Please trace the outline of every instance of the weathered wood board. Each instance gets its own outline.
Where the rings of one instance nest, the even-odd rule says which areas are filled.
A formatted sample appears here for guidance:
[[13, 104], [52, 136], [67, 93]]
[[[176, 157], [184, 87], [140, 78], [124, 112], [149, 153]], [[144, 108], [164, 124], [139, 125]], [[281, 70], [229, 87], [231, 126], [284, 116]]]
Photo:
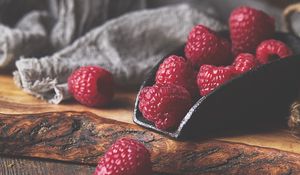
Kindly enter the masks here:
[[[22, 91], [14, 85], [12, 77], [8, 76], [0, 76], [0, 154], [10, 155], [35, 157], [74, 162], [95, 165], [99, 156], [101, 156], [110, 144], [116, 139], [123, 136], [132, 137], [143, 141], [151, 151], [154, 164], [154, 170], [160, 172], [188, 174], [194, 174], [245, 173], [249, 174], [254, 173], [273, 172], [276, 174], [293, 172], [296, 173], [300, 167], [300, 140], [292, 136], [288, 130], [282, 129], [245, 134], [237, 131], [233, 134], [226, 134], [217, 138], [213, 138], [206, 140], [179, 142], [170, 139], [132, 124], [132, 113], [136, 92], [118, 92], [115, 98], [113, 105], [105, 109], [89, 108], [81, 105], [74, 101], [69, 101], [59, 105], [52, 105], [31, 96]], [[71, 132], [75, 125], [74, 121], [79, 122], [79, 127], [75, 127], [76, 131]], [[86, 138], [86, 142], [79, 139]], [[166, 158], [161, 159], [162, 155]], [[110, 127], [112, 130], [108, 131]]]

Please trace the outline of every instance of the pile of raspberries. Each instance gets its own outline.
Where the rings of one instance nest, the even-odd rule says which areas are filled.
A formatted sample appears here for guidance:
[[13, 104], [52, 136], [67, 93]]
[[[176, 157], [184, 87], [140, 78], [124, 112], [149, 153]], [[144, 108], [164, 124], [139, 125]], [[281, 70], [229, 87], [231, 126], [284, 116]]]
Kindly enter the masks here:
[[[156, 73], [155, 82], [153, 86], [143, 88], [139, 95], [139, 108], [143, 115], [148, 121], [153, 122], [158, 129], [165, 130], [170, 130], [175, 129], [195, 101], [201, 97], [209, 94], [217, 87], [236, 76], [244, 73], [260, 65], [265, 64], [275, 59], [284, 58], [293, 54], [286, 44], [280, 41], [272, 39], [275, 28], [273, 18], [261, 11], [248, 7], [239, 7], [232, 12], [229, 20], [230, 36], [231, 43], [227, 39], [220, 36], [215, 32], [208, 28], [202, 25], [198, 25], [193, 28], [189, 34], [185, 48], [185, 58], [174, 55], [166, 57]], [[100, 159], [94, 175], [152, 175], [151, 156], [149, 150], [140, 142], [136, 140], [127, 138], [123, 138], [116, 141]], [[68, 80], [69, 90], [80, 103], [90, 106], [103, 106], [111, 101], [113, 94], [113, 86], [112, 75], [104, 69], [90, 66], [81, 68], [74, 72]]]
[[194, 102], [201, 97], [209, 94], [221, 85], [236, 76], [244, 73], [256, 67], [274, 60], [287, 57], [293, 54], [292, 50], [284, 43], [278, 40], [272, 39], [275, 31], [274, 19], [262, 11], [244, 6], [233, 9], [229, 19], [230, 41], [220, 35], [207, 27], [200, 24], [194, 27], [189, 34], [187, 40], [185, 47], [185, 58], [177, 55], [172, 55], [166, 58], [160, 65], [156, 74], [154, 86], [143, 88], [139, 95], [139, 109], [142, 113], [145, 119], [155, 124], [156, 128], [163, 130], [172, 130], [177, 127]]

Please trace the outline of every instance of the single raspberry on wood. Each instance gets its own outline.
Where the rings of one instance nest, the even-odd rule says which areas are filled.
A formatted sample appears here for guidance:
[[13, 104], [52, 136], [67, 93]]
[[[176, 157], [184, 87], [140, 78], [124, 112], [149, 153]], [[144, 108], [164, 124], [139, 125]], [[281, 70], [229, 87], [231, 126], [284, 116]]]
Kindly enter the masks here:
[[233, 67], [235, 68], [236, 74], [241, 74], [250, 70], [257, 66], [258, 64], [254, 55], [247, 53], [242, 53], [238, 55], [235, 59], [233, 63]]
[[68, 81], [68, 87], [69, 91], [77, 101], [78, 101], [82, 104], [89, 106], [102, 106], [108, 104], [112, 99], [114, 92], [113, 88], [114, 88], [113, 78], [111, 73], [103, 68], [95, 66], [86, 66], [80, 68], [76, 70], [69, 76]]
[[231, 64], [231, 59], [230, 54], [231, 56], [230, 46], [229, 42], [225, 39], [218, 36], [217, 33], [202, 25], [198, 25], [193, 28], [189, 34], [187, 42], [185, 48], [185, 53], [186, 57], [190, 60], [195, 67], [199, 67], [204, 64], [221, 65]]
[[275, 24], [274, 19], [262, 11], [246, 6], [242, 6], [237, 8], [232, 11], [229, 20], [230, 35], [232, 44], [232, 50], [235, 56], [241, 53], [255, 53], [255, 50], [259, 43], [267, 39], [272, 37], [275, 31]]
[[278, 40], [270, 39], [271, 40], [266, 40], [259, 44], [258, 48], [257, 46], [256, 55], [257, 59], [261, 64], [265, 64], [269, 62], [270, 61], [280, 58], [284, 58], [289, 56], [293, 54], [292, 50], [284, 43], [283, 42]]
[[192, 97], [196, 97], [198, 93], [196, 81], [196, 74], [190, 62], [184, 58], [179, 56], [173, 55], [172, 55], [170, 56], [164, 60], [162, 64], [161, 63], [158, 70], [156, 73], [156, 83], [161, 84], [173, 84], [181, 86], [187, 89], [190, 93]]
[[184, 88], [180, 86], [172, 84], [156, 84], [150, 87], [146, 87], [141, 90], [139, 97], [139, 109], [143, 115], [148, 121], [153, 122], [158, 129], [167, 130], [175, 129], [180, 123], [190, 108], [192, 104], [192, 100], [190, 95], [188, 91]]
[[108, 150], [104, 156], [100, 159], [95, 171], [93, 175], [152, 175], [152, 167], [150, 158], [150, 154], [143, 144], [139, 142], [132, 139], [127, 138], [123, 138], [116, 141]]
[[202, 65], [197, 76], [197, 82], [199, 90], [201, 95], [204, 96], [208, 94], [216, 88], [232, 78], [235, 74], [235, 70], [233, 66], [219, 67], [218, 67], [211, 65]]

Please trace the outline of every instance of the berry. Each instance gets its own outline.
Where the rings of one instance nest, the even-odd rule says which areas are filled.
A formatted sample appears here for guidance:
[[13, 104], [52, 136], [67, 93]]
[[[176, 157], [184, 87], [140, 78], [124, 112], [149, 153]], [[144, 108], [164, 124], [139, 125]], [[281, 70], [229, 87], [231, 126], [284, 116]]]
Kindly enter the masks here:
[[202, 65], [197, 76], [197, 82], [199, 90], [201, 95], [204, 96], [208, 94], [212, 91], [217, 87], [221, 85], [232, 78], [235, 74], [235, 70], [234, 67], [230, 66], [222, 67], [218, 67], [211, 65]]
[[172, 55], [165, 59], [162, 64], [161, 63], [158, 70], [156, 73], [156, 83], [161, 84], [173, 84], [181, 86], [185, 88], [190, 92], [191, 96], [197, 96], [198, 91], [197, 90], [196, 79], [196, 75], [190, 62], [185, 59], [182, 57], [174, 55]]
[[240, 74], [248, 71], [252, 69], [257, 66], [257, 62], [254, 56], [254, 55], [247, 53], [242, 53], [238, 55], [235, 59], [233, 63], [234, 69], [235, 67], [236, 74]]
[[123, 138], [118, 140], [111, 146], [103, 157], [99, 161], [95, 171], [93, 175], [151, 175], [152, 173], [150, 155], [149, 151], [145, 148], [143, 144], [137, 141], [127, 138]]
[[257, 10], [246, 6], [242, 6], [237, 8], [233, 10], [230, 16], [229, 21], [230, 35], [232, 43], [232, 50], [235, 56], [241, 53], [255, 53], [255, 50], [258, 44], [264, 40], [269, 38], [273, 35], [275, 30], [275, 26], [274, 19], [262, 11]]
[[113, 84], [114, 86], [112, 74], [108, 71], [100, 67], [92, 66], [85, 66], [87, 67], [82, 67], [76, 70], [72, 73], [68, 79], [68, 87], [69, 91], [77, 101], [78, 101], [82, 104], [89, 106], [102, 106], [108, 103], [112, 100], [113, 94]]
[[272, 39], [268, 40], [266, 40], [261, 43], [257, 48], [256, 53], [257, 60], [262, 64], [265, 64], [270, 61], [279, 58], [284, 58], [293, 54], [292, 50], [284, 43], [280, 41]]
[[199, 67], [204, 64], [221, 65], [229, 64], [231, 62], [230, 57], [230, 45], [228, 41], [224, 39], [219, 37], [215, 32], [206, 27], [202, 25], [196, 25], [189, 34], [187, 42], [185, 48], [185, 54], [187, 58], [191, 61], [194, 66]]
[[143, 115], [148, 121], [153, 122], [158, 129], [165, 130], [170, 130], [176, 128], [180, 123], [183, 118], [186, 114], [190, 107], [191, 107], [192, 103], [191, 97], [188, 91], [184, 88], [180, 86], [172, 84], [156, 84], [151, 87], [146, 87], [141, 90], [139, 97], [139, 108]]

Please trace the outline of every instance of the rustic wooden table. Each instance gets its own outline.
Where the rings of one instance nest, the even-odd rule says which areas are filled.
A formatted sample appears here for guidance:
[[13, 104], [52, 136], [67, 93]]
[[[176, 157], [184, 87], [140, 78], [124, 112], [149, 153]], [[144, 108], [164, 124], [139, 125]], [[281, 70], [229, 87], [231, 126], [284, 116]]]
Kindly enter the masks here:
[[[0, 113], [15, 114], [29, 113], [73, 110], [80, 111], [90, 111], [98, 114], [105, 117], [122, 121], [127, 122], [131, 122], [130, 118], [127, 116], [131, 116], [131, 109], [133, 105], [134, 98], [135, 92], [129, 93], [122, 93], [117, 97], [116, 104], [116, 109], [99, 110], [85, 107], [76, 103], [77, 102], [71, 102], [71, 104], [55, 105], [50, 105], [43, 101], [37, 99], [25, 93], [15, 86], [11, 76], [3, 75], [0, 78]], [[25, 158], [6, 156], [1, 155], [0, 158], [0, 175], [20, 175], [18, 174], [30, 175], [52, 174], [59, 175], [82, 175], [91, 174], [94, 172], [95, 166], [83, 165], [52, 160], [45, 160], [29, 158]]]
[[[66, 102], [60, 105], [52, 105], [28, 95], [15, 86], [11, 76], [6, 76], [2, 75], [0, 78], [0, 114], [30, 114], [47, 112], [70, 111], [88, 111], [105, 118], [111, 119], [127, 123], [132, 123], [132, 113], [136, 92], [121, 92], [117, 93], [113, 106], [105, 109], [98, 109], [85, 107], [73, 101]], [[7, 175], [26, 174], [30, 175], [49, 174], [80, 175], [93, 173], [95, 166], [70, 163], [54, 160], [49, 160], [34, 158], [23, 157], [15, 157], [6, 152], [5, 156], [0, 154], [0, 174]], [[282, 129], [272, 131], [260, 133], [244, 134], [241, 135], [237, 134], [229, 136], [211, 139], [211, 140], [197, 142], [192, 145], [204, 145], [211, 142], [220, 141], [220, 143], [233, 144], [240, 143], [249, 145], [259, 149], [258, 147], [273, 148], [269, 150], [279, 150], [288, 155], [291, 153], [292, 160], [300, 154], [300, 140], [290, 135], [289, 131]], [[300, 164], [293, 163], [294, 168], [299, 166], [300, 170]], [[1, 139], [0, 142], [0, 153], [3, 151], [1, 147]]]
[[54, 175], [82, 175], [93, 174], [95, 167], [93, 166], [83, 165], [79, 165], [68, 163], [63, 162], [46, 160], [22, 158], [8, 157], [4, 156], [0, 156], [0, 174], [3, 175], [47, 175], [45, 174]]

